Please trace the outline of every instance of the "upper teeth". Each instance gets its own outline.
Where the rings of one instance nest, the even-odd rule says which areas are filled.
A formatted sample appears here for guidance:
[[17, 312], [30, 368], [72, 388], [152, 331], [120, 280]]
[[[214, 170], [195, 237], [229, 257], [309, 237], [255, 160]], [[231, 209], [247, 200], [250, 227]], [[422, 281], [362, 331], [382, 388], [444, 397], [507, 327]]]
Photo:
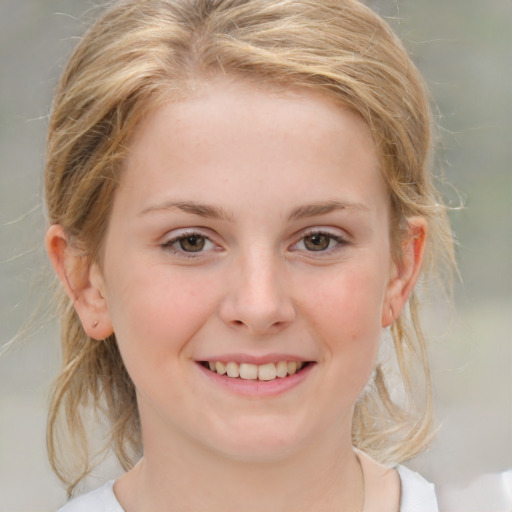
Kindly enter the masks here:
[[277, 377], [283, 378], [294, 374], [303, 367], [303, 362], [288, 361], [281, 361], [277, 363], [270, 363], [259, 365], [244, 363], [212, 361], [209, 361], [209, 369], [221, 375], [226, 375], [233, 378], [240, 378], [248, 380], [260, 380], [267, 381], [275, 379]]

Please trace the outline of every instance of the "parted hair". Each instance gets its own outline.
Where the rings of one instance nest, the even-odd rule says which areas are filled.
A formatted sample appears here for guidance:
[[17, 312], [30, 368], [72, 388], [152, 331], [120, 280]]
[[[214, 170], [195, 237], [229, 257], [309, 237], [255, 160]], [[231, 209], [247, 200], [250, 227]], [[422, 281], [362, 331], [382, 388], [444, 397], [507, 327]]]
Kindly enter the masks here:
[[[423, 274], [429, 274], [443, 258], [448, 268], [453, 262], [453, 243], [446, 213], [432, 179], [432, 119], [429, 97], [419, 73], [391, 28], [375, 13], [357, 0], [123, 0], [111, 3], [83, 37], [68, 62], [55, 94], [48, 129], [45, 181], [46, 204], [50, 224], [60, 224], [87, 261], [101, 263], [101, 251], [112, 204], [131, 137], [143, 116], [163, 102], [177, 101], [193, 94], [194, 83], [221, 73], [255, 83], [307, 89], [324, 94], [335, 103], [353, 109], [367, 122], [373, 136], [390, 200], [392, 216], [391, 240], [397, 257], [408, 216], [424, 216], [428, 234]], [[61, 290], [59, 299], [62, 328], [62, 368], [53, 390], [47, 433], [50, 463], [59, 477], [68, 484], [69, 493], [91, 470], [99, 454], [113, 450], [124, 469], [130, 469], [142, 452], [140, 426], [134, 386], [123, 364], [114, 335], [99, 341], [86, 336], [71, 300]], [[433, 422], [426, 344], [418, 318], [419, 300], [413, 292], [408, 306], [391, 327], [396, 368], [393, 379], [379, 360], [372, 380], [356, 404], [353, 425], [353, 444], [383, 462], [401, 462], [421, 452], [430, 440]], [[88, 423], [93, 409], [106, 430], [105, 444], [92, 454]], [[418, 392], [418, 368], [423, 378]], [[393, 399], [398, 383], [400, 399]], [[74, 461], [65, 456], [72, 451]]]

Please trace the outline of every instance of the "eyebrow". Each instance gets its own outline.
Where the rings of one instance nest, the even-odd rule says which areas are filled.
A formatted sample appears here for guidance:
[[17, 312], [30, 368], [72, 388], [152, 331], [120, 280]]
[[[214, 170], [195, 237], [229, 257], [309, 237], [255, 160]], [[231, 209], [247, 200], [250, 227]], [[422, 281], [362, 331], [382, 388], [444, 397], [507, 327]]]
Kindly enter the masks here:
[[141, 216], [152, 212], [165, 211], [174, 209], [178, 209], [184, 212], [207, 218], [211, 218], [221, 220], [233, 220], [233, 215], [219, 207], [191, 201], [167, 201], [144, 209], [138, 214]]
[[289, 220], [295, 220], [327, 214], [336, 211], [340, 210], [369, 211], [368, 207], [360, 203], [335, 201], [335, 200], [321, 202], [308, 204], [299, 206], [292, 211], [289, 216]]
[[[190, 201], [167, 201], [144, 209], [139, 214], [139, 217], [149, 213], [177, 209], [187, 213], [194, 214], [206, 218], [228, 221], [233, 221], [234, 217], [230, 212], [216, 206]], [[333, 200], [307, 204], [294, 208], [288, 216], [288, 220], [297, 220], [327, 214], [335, 211], [342, 210], [368, 211], [368, 207], [360, 203], [348, 202], [344, 202]]]

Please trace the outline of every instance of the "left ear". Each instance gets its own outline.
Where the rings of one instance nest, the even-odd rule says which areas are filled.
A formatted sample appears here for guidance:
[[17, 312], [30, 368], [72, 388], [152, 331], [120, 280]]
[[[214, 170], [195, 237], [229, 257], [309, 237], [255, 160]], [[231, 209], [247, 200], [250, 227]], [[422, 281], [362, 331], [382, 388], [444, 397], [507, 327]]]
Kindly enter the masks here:
[[400, 260], [394, 263], [391, 278], [388, 284], [382, 312], [382, 326], [387, 327], [391, 325], [401, 313], [416, 283], [420, 273], [422, 265], [426, 239], [427, 227], [426, 220], [422, 217], [411, 217], [407, 219], [408, 226], [407, 232], [401, 246], [401, 251]]

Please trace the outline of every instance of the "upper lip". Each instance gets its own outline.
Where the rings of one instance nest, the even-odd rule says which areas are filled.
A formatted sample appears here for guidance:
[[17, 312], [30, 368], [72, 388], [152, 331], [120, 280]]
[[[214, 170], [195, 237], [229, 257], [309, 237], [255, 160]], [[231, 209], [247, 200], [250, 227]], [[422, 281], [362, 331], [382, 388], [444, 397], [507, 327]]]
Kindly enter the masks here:
[[197, 361], [220, 362], [235, 362], [240, 364], [245, 363], [247, 364], [262, 365], [270, 363], [277, 363], [281, 361], [294, 362], [307, 362], [312, 360], [300, 356], [287, 354], [275, 354], [255, 355], [239, 353], [233, 353], [229, 354], [224, 354], [214, 355], [199, 359]]

